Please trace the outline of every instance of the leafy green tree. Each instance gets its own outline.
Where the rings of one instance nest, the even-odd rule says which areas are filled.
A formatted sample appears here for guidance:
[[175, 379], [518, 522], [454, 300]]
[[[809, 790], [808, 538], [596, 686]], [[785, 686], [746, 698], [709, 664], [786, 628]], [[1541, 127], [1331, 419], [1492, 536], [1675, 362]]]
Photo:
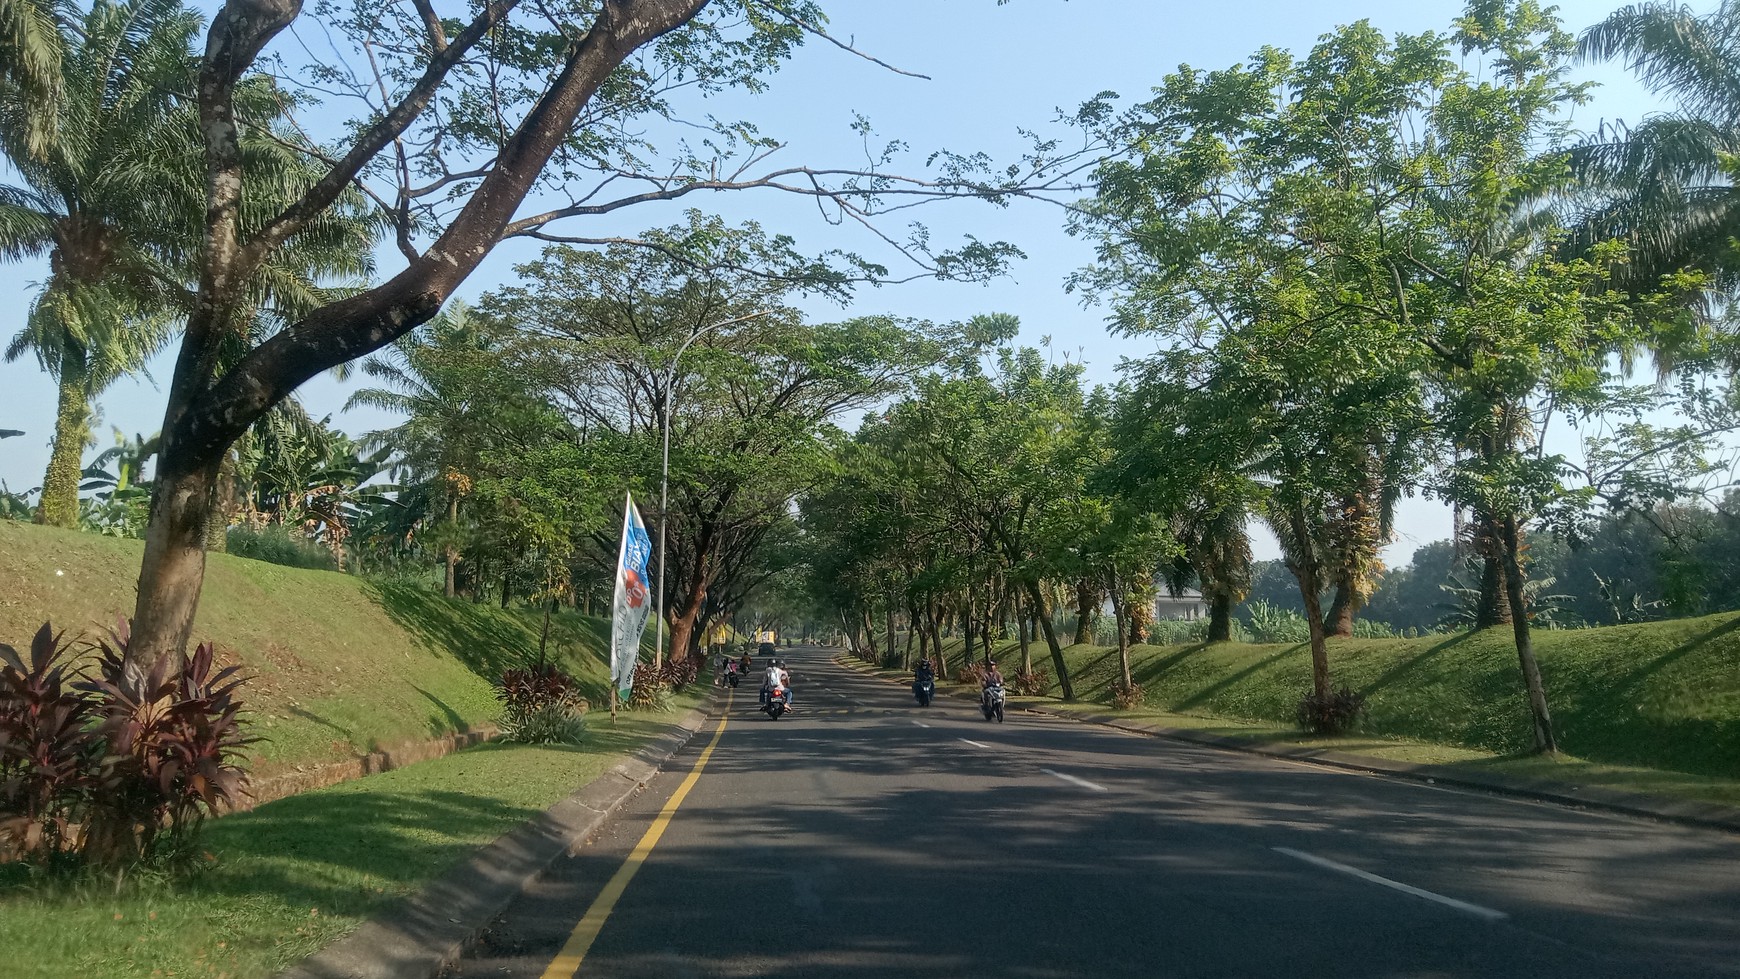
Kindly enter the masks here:
[[[251, 424], [310, 377], [387, 345], [432, 317], [499, 242], [517, 235], [596, 246], [606, 239], [585, 233], [584, 219], [697, 193], [758, 188], [808, 195], [839, 221], [874, 223], [878, 214], [933, 200], [1074, 194], [1053, 146], [1042, 142], [1009, 172], [979, 154], [937, 154], [934, 174], [904, 175], [894, 170], [898, 143], [863, 167], [828, 169], [766, 163], [779, 142], [750, 122], [716, 117], [684, 102], [735, 87], [757, 90], [807, 36], [828, 36], [822, 10], [808, 0], [623, 0], [566, 7], [498, 0], [443, 20], [424, 2], [367, 0], [309, 7], [226, 0], [213, 16], [194, 85], [203, 157], [199, 278], [168, 394], [162, 450], [139, 585], [132, 647], [134, 658], [149, 660], [186, 645], [203, 577], [203, 537], [224, 454]], [[389, 218], [404, 266], [374, 287], [322, 302], [233, 361], [217, 355], [245, 317], [246, 287], [258, 270], [325, 216], [360, 182]], [[334, 97], [327, 60], [283, 64], [278, 74], [296, 87], [295, 111], [350, 118], [333, 146], [314, 146], [299, 134], [285, 141], [323, 162], [320, 175], [256, 222], [246, 213], [262, 179], [246, 172], [238, 101], [265, 48], [290, 26], [314, 21], [374, 76]], [[952, 251], [934, 251], [922, 229], [909, 236], [882, 235], [918, 275], [977, 280], [998, 273], [1016, 252], [1011, 246], [969, 239]], [[835, 252], [833, 263], [859, 279], [900, 279], [878, 265]], [[697, 124], [710, 135], [660, 146], [651, 132], [691, 133]]]
[[29, 156], [39, 157], [47, 151], [56, 126], [55, 115], [61, 95], [62, 35], [57, 21], [58, 5], [54, 0], [0, 0], [0, 83], [7, 98], [36, 107], [36, 112], [22, 123], [20, 146]]
[[692, 213], [687, 224], [648, 232], [635, 243], [593, 251], [557, 246], [519, 269], [524, 283], [487, 296], [484, 308], [530, 337], [521, 347], [523, 370], [550, 395], [610, 474], [635, 491], [644, 508], [656, 505], [664, 428], [669, 428], [670, 505], [652, 521], [668, 539], [663, 577], [673, 659], [691, 655], [713, 589], [738, 574], [770, 529], [786, 518], [793, 500], [823, 478], [830, 463], [831, 419], [842, 412], [869, 406], [898, 390], [931, 347], [925, 337], [890, 319], [867, 317], [839, 324], [806, 325], [783, 300], [803, 280], [767, 274], [795, 259], [788, 243], [751, 225], [733, 230]]
[[[1437, 481], [1440, 492], [1474, 511], [1486, 558], [1485, 589], [1508, 603], [1538, 748], [1553, 750], [1551, 722], [1530, 639], [1524, 584], [1522, 524], [1589, 498], [1562, 481], [1563, 461], [1539, 451], [1534, 410], [1587, 417], [1610, 399], [1610, 358], [1694, 325], [1673, 311], [1692, 283], [1679, 281], [1641, 300], [1614, 290], [1611, 271], [1624, 249], [1610, 244], [1570, 256], [1551, 247], [1563, 237], [1548, 213], [1529, 209], [1566, 185], [1566, 109], [1583, 101], [1584, 88], [1565, 79], [1572, 43], [1548, 10], [1529, 0], [1475, 0], [1452, 34], [1384, 37], [1362, 22], [1330, 34], [1302, 61], [1265, 49], [1246, 66], [1206, 75], [1187, 70], [1170, 77], [1155, 99], [1113, 122], [1143, 153], [1107, 166], [1096, 228], [1105, 240], [1097, 283], [1129, 282], [1121, 314], [1132, 327], [1183, 322], [1203, 335], [1224, 310], [1255, 311], [1232, 320], [1239, 330], [1262, 327], [1270, 338], [1237, 351], [1248, 364], [1291, 364], [1286, 373], [1324, 380], [1308, 359], [1273, 357], [1300, 337], [1344, 335], [1335, 348], [1348, 369], [1388, 364], [1375, 378], [1418, 378], [1416, 392], [1378, 388], [1424, 407], [1433, 440], [1456, 451]], [[1317, 474], [1362, 470], [1354, 438], [1275, 457]], [[1297, 377], [1276, 386], [1307, 398], [1271, 402], [1288, 410], [1307, 403], [1312, 388]], [[1307, 558], [1321, 550], [1308, 525], [1295, 534], [1295, 557]], [[1374, 447], [1411, 428], [1405, 422], [1364, 441]], [[1453, 46], [1473, 61], [1460, 67], [1448, 57]], [[1091, 106], [1085, 117], [1096, 126], [1108, 117]], [[1326, 469], [1314, 462], [1318, 451], [1339, 463]]]

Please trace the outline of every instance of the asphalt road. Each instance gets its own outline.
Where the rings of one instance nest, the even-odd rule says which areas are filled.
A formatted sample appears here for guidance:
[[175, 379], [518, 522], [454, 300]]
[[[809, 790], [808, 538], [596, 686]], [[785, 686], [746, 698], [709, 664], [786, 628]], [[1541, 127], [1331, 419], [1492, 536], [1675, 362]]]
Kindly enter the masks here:
[[[798, 710], [775, 723], [756, 711], [753, 686], [739, 688], [724, 734], [666, 830], [617, 901], [578, 970], [585, 977], [1267, 977], [1740, 977], [1740, 837], [1248, 756], [1017, 713], [1000, 725], [985, 722], [970, 703], [947, 698], [924, 710], [899, 687], [836, 668], [821, 650], [792, 650]], [[520, 899], [457, 971], [467, 979], [540, 976], [713, 739], [710, 723], [607, 831]]]

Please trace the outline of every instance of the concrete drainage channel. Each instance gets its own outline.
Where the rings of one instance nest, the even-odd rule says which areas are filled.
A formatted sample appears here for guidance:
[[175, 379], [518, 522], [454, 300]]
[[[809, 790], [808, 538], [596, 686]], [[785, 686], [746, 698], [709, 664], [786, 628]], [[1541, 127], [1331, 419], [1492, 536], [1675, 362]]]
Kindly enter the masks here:
[[432, 979], [447, 972], [521, 892], [561, 857], [579, 852], [608, 819], [648, 783], [708, 722], [719, 704], [716, 690], [700, 708], [690, 711], [677, 726], [538, 816], [474, 853], [471, 857], [425, 886], [418, 894], [280, 974], [278, 979]]

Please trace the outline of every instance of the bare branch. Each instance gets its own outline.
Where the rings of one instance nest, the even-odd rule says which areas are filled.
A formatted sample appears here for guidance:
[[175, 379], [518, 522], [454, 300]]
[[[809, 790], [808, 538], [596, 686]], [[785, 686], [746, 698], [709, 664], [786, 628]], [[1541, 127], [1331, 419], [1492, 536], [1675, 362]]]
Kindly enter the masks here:
[[475, 20], [447, 46], [432, 56], [425, 72], [402, 99], [361, 134], [345, 157], [296, 201], [269, 222], [246, 244], [241, 266], [245, 274], [258, 266], [279, 245], [332, 204], [341, 192], [381, 150], [394, 140], [425, 110], [452, 67], [518, 4], [519, 0], [494, 0], [482, 9]]
[[857, 48], [850, 42], [840, 40], [818, 25], [799, 18], [787, 11], [778, 7], [764, 6], [764, 10], [816, 37], [823, 39], [845, 51], [899, 75], [927, 80], [932, 80], [930, 76], [896, 67]]
[[446, 49], [449, 43], [444, 26], [432, 7], [430, 0], [413, 0], [414, 5], [424, 22], [431, 48], [435, 53], [439, 53]]

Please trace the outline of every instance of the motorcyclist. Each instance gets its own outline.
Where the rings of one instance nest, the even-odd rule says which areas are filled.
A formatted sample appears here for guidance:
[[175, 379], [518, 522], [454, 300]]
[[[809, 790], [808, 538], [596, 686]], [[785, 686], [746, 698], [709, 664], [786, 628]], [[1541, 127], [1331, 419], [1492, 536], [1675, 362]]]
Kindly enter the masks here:
[[994, 660], [988, 660], [982, 674], [982, 683], [981, 698], [982, 704], [988, 695], [989, 689], [994, 686], [1001, 688], [1004, 684], [1004, 678]]
[[928, 657], [919, 660], [915, 667], [915, 678], [912, 686], [914, 693], [919, 699], [921, 704], [925, 704], [925, 695], [924, 691], [927, 685], [934, 689], [934, 668]]
[[772, 659], [769, 664], [764, 674], [764, 681], [761, 690], [761, 701], [764, 705], [769, 701], [772, 691], [777, 687], [783, 687], [786, 693], [786, 702], [788, 709], [793, 701], [790, 676], [779, 659]]

